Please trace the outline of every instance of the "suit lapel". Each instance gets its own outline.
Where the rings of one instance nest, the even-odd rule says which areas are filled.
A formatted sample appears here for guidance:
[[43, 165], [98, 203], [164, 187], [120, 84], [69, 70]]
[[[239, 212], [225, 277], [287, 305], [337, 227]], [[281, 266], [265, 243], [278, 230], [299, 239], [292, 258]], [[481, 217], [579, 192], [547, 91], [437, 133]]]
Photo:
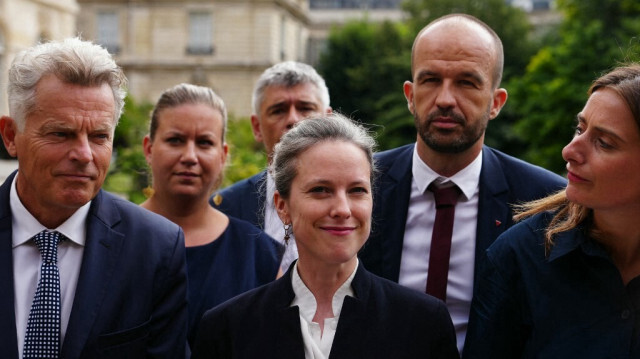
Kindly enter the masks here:
[[380, 239], [382, 246], [380, 253], [383, 257], [382, 276], [397, 282], [399, 278], [399, 274], [403, 243], [406, 221], [410, 199], [412, 172], [412, 162], [413, 146], [407, 146], [395, 160], [389, 169], [380, 181], [379, 185], [381, 189], [379, 207], [377, 210], [378, 215], [375, 220], [386, 223], [382, 226], [385, 232], [376, 234], [383, 236]]
[[304, 347], [300, 324], [300, 317], [298, 307], [294, 307], [282, 308], [276, 312], [278, 321], [282, 325], [277, 329], [276, 340], [276, 353], [272, 356], [275, 358], [294, 358], [304, 359]]
[[15, 176], [15, 172], [11, 174], [0, 188], [0, 289], [2, 293], [0, 296], [0, 351], [2, 357], [11, 358], [18, 358], [17, 336], [16, 329], [15, 307], [14, 300], [15, 296], [14, 289], [13, 272], [12, 249], [12, 221], [9, 200], [10, 186]]
[[340, 358], [361, 358], [366, 351], [366, 346], [371, 343], [366, 343], [368, 328], [367, 321], [369, 317], [366, 312], [371, 286], [371, 274], [365, 271], [363, 265], [359, 264], [358, 268], [351, 285], [354, 291], [355, 297], [346, 296], [343, 304], [330, 354], [329, 359]]
[[478, 265], [486, 250], [493, 242], [508, 226], [512, 222], [511, 213], [508, 202], [509, 187], [506, 179], [504, 175], [504, 171], [497, 157], [485, 146], [483, 149], [483, 160], [479, 188], [480, 186], [478, 209], [478, 217], [476, 239], [475, 273], [478, 274]]
[[294, 267], [293, 262], [285, 275], [276, 281], [270, 291], [271, 295], [269, 297], [273, 301], [266, 306], [269, 308], [277, 308], [272, 312], [275, 316], [270, 319], [272, 323], [278, 323], [279, 325], [275, 330], [276, 349], [272, 356], [268, 355], [266, 357], [281, 358], [304, 359], [304, 347], [300, 324], [299, 307], [290, 307], [290, 303], [292, 302], [295, 295], [292, 288], [291, 273]]
[[112, 226], [119, 221], [119, 214], [113, 205], [103, 203], [111, 200], [101, 191], [93, 200], [87, 221], [87, 234], [81, 269], [65, 339], [62, 349], [62, 357], [79, 357], [91, 332], [94, 323], [100, 310], [100, 306], [108, 292], [109, 284], [113, 274], [117, 269], [117, 264], [120, 251], [122, 247], [124, 236], [112, 230]]

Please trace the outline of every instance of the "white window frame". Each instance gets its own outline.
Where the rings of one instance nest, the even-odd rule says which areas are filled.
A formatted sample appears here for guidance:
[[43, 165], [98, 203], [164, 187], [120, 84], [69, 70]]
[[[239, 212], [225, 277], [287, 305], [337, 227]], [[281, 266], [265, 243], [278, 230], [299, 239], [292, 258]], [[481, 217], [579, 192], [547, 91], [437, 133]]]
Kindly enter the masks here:
[[211, 11], [191, 11], [189, 14], [189, 25], [187, 51], [188, 54], [203, 55], [208, 55], [213, 54], [214, 50], [213, 43], [213, 17]]
[[114, 10], [101, 10], [97, 12], [96, 27], [96, 42], [102, 45], [112, 54], [117, 54], [121, 51], [120, 44], [120, 23], [119, 14]]

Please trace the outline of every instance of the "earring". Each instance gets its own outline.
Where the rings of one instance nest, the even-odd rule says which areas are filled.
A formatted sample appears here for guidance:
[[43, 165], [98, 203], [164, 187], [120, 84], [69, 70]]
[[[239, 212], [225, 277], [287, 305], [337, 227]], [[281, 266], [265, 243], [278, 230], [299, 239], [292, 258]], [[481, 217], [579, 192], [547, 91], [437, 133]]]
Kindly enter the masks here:
[[284, 231], [284, 238], [285, 246], [287, 246], [290, 239], [290, 237], [292, 230], [292, 225], [289, 223], [287, 223], [283, 225]]
[[142, 191], [144, 195], [147, 199], [152, 197], [154, 195], [155, 191], [151, 185], [148, 186], [142, 189]]

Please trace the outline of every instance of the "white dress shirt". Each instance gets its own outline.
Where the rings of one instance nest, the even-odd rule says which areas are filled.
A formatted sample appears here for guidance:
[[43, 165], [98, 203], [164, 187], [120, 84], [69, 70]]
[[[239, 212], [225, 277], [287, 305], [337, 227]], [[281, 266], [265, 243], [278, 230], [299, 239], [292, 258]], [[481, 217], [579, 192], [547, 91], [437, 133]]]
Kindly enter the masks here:
[[434, 180], [438, 184], [453, 182], [461, 189], [462, 193], [456, 205], [453, 229], [447, 288], [446, 303], [456, 330], [458, 347], [461, 352], [464, 343], [473, 293], [473, 287], [479, 190], [479, 182], [482, 160], [482, 152], [468, 166], [449, 178], [441, 177], [422, 161], [414, 148], [412, 171], [411, 193], [403, 244], [399, 278], [399, 284], [424, 292], [426, 288], [431, 240], [436, 213], [434, 195], [426, 189]]
[[352, 282], [358, 267], [357, 262], [355, 269], [347, 279], [338, 289], [334, 295], [332, 300], [333, 318], [326, 318], [324, 321], [324, 329], [321, 331], [320, 325], [312, 321], [317, 309], [317, 303], [314, 296], [307, 287], [299, 276], [296, 263], [293, 269], [292, 276], [292, 284], [295, 296], [291, 306], [299, 306], [301, 329], [304, 345], [305, 359], [325, 359], [329, 357], [336, 331], [342, 307], [344, 302], [344, 298], [348, 295], [353, 297], [354, 293], [351, 287]]
[[[39, 279], [42, 257], [34, 241], [29, 239], [47, 228], [38, 222], [24, 206], [18, 196], [16, 189], [17, 174], [10, 188], [10, 205], [12, 216], [12, 243], [16, 328], [17, 332], [19, 357], [23, 358], [23, 348], [29, 314]], [[75, 294], [86, 238], [86, 221], [91, 201], [77, 210], [73, 215], [57, 228], [52, 229], [64, 235], [67, 239], [59, 244], [57, 253], [61, 290], [61, 344], [64, 340]]]
[[[280, 243], [285, 245], [284, 238], [284, 230], [283, 223], [280, 219], [275, 208], [273, 197], [275, 190], [275, 183], [272, 176], [267, 171], [267, 187], [264, 231], [269, 235]], [[283, 273], [289, 269], [290, 264], [298, 258], [298, 252], [293, 233], [291, 233], [290, 238], [286, 247], [281, 264], [281, 268]]]

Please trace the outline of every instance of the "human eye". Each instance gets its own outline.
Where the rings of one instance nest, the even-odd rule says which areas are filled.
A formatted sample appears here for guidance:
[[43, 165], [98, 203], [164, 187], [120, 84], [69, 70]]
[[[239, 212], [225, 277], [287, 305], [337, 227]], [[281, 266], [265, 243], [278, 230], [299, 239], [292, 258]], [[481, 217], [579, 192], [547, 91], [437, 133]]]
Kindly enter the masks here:
[[440, 79], [434, 76], [426, 76], [421, 79], [420, 83], [425, 84], [434, 84], [439, 82], [440, 80]]
[[316, 106], [310, 105], [303, 105], [298, 108], [298, 111], [302, 113], [309, 113], [317, 111], [317, 110]]
[[614, 147], [612, 144], [608, 143], [605, 139], [601, 138], [595, 139], [598, 146], [604, 149], [613, 149]]
[[182, 143], [182, 139], [180, 137], [176, 136], [170, 136], [165, 139], [165, 142], [171, 145], [176, 145]]
[[213, 147], [215, 144], [212, 140], [208, 139], [201, 139], [197, 141], [198, 146], [205, 148], [209, 147]]
[[315, 186], [309, 189], [310, 194], [311, 193], [328, 193], [329, 191], [328, 187], [324, 186]]
[[65, 138], [69, 137], [69, 134], [67, 132], [61, 131], [52, 131], [50, 134], [51, 136], [59, 138]]
[[463, 79], [459, 81], [459, 83], [460, 85], [466, 87], [471, 87], [476, 88], [478, 87], [475, 82], [472, 81], [467, 79]]
[[285, 112], [284, 108], [280, 107], [275, 107], [270, 110], [268, 114], [271, 115], [279, 115]]
[[580, 124], [576, 124], [574, 127], [574, 136], [577, 136], [582, 134], [583, 133], [583, 129], [581, 125]]
[[363, 186], [355, 186], [357, 187], [353, 187], [350, 191], [351, 193], [362, 194], [367, 194], [369, 193], [369, 189]]
[[111, 139], [110, 133], [106, 132], [99, 132], [101, 133], [96, 133], [92, 135], [95, 141], [100, 142], [105, 142]]
[[72, 137], [74, 132], [62, 129], [49, 129], [51, 130], [44, 131], [43, 135], [50, 140], [55, 142], [64, 141]]

